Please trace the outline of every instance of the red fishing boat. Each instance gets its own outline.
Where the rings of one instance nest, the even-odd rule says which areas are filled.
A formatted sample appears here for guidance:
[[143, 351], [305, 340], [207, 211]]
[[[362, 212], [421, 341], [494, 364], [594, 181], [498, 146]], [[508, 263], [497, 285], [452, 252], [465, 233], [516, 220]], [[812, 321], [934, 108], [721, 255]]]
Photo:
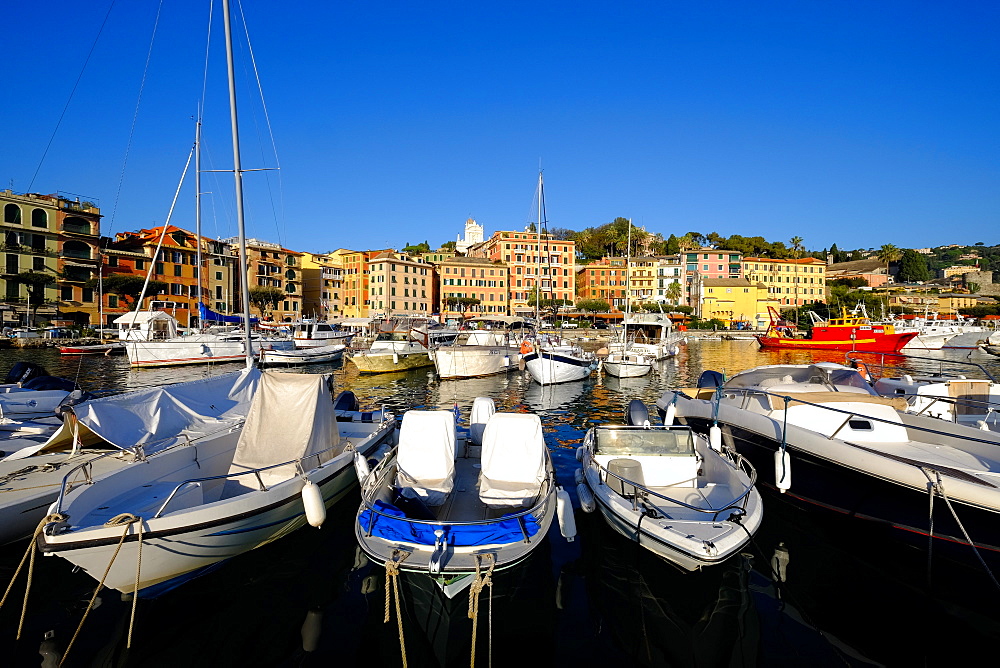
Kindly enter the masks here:
[[796, 331], [794, 324], [782, 318], [773, 307], [769, 307], [770, 325], [765, 334], [756, 337], [762, 348], [806, 349], [887, 353], [899, 352], [918, 332], [896, 333], [892, 324], [873, 324], [866, 315], [843, 309], [840, 317], [824, 320], [814, 312], [809, 312], [813, 322], [811, 330], [808, 334]]

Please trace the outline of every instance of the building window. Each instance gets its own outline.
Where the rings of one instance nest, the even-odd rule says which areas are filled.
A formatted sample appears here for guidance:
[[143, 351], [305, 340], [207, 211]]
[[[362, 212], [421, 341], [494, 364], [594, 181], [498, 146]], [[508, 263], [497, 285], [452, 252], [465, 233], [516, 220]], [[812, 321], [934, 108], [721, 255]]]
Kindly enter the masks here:
[[179, 264], [174, 266], [174, 272], [173, 272], [175, 277], [181, 277], [182, 275], [182, 268]]
[[4, 208], [4, 217], [3, 222], [12, 224], [21, 225], [21, 210], [19, 206], [15, 204], [7, 204]]
[[91, 303], [94, 301], [94, 293], [93, 288], [82, 288], [82, 294], [81, 301]]
[[60, 290], [60, 299], [63, 301], [73, 301], [73, 286], [63, 286]]
[[48, 216], [45, 210], [39, 209], [35, 209], [32, 211], [31, 224], [34, 227], [46, 228], [48, 223]]

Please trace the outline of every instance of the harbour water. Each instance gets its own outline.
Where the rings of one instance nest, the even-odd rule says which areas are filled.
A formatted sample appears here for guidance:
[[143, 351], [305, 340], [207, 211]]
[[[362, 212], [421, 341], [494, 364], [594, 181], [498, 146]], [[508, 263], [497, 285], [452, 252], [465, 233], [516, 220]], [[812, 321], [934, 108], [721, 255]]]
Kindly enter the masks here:
[[[681, 573], [607, 529], [599, 516], [577, 512], [578, 536], [566, 542], [555, 525], [543, 547], [525, 565], [494, 578], [495, 586], [482, 592], [475, 649], [466, 593], [448, 602], [410, 581], [403, 586], [403, 631], [408, 666], [495, 665], [803, 666], [952, 665], [981, 657], [1000, 637], [1000, 593], [983, 570], [926, 558], [926, 552], [904, 547], [862, 527], [794, 509], [766, 494], [764, 525], [743, 555], [702, 573]], [[357, 496], [334, 507], [322, 529], [306, 529], [231, 561], [161, 597], [138, 603], [131, 649], [126, 648], [131, 604], [115, 591], [102, 591], [63, 666], [402, 666], [396, 613], [387, 624], [384, 569], [359, 555], [352, 530]], [[804, 362], [814, 358], [810, 351], [764, 352], [753, 341], [693, 340], [648, 378], [620, 379], [596, 374], [587, 380], [542, 388], [520, 372], [480, 379], [438, 381], [430, 369], [363, 377], [340, 362], [308, 372], [332, 371], [340, 387], [354, 389], [365, 408], [454, 408], [467, 420], [474, 397], [492, 396], [499, 410], [529, 410], [540, 414], [560, 482], [574, 495], [575, 451], [590, 424], [621, 421], [627, 401], [639, 397], [650, 407], [666, 388], [693, 386], [704, 368], [733, 373], [759, 364]], [[97, 583], [58, 558], [38, 559], [20, 641], [15, 640], [23, 596], [23, 577], [0, 612], [0, 666], [55, 666], [73, 634]], [[238, 367], [228, 365], [130, 372], [124, 357], [60, 357], [50, 350], [18, 351], [0, 351], [0, 371], [22, 358], [40, 362], [53, 374], [76, 379], [86, 389], [122, 390], [190, 379]], [[0, 548], [0, 585], [7, 585], [27, 545]], [[970, 356], [1000, 377], [1000, 359], [975, 350]], [[941, 360], [970, 358], [969, 351], [941, 351], [923, 354]], [[913, 370], [935, 370], [934, 361]]]

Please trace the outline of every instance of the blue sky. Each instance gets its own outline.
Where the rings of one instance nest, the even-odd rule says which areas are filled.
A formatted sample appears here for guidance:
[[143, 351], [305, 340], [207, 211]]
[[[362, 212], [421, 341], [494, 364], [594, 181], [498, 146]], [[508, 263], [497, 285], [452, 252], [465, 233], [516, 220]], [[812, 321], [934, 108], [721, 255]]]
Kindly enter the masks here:
[[[243, 6], [277, 151], [275, 157], [257, 93], [240, 85], [244, 169], [282, 167], [245, 175], [248, 233], [302, 251], [397, 247], [426, 240], [434, 247], [458, 235], [470, 215], [491, 231], [522, 228], [532, 218], [532, 203], [539, 164], [544, 168], [549, 226], [581, 230], [625, 215], [652, 232], [739, 234], [783, 241], [801, 235], [807, 248], [910, 247], [1000, 241], [1000, 8], [996, 2], [493, 2], [245, 2]], [[194, 137], [192, 117], [202, 93], [209, 2], [136, 0], [55, 2], [9, 4], [5, 9], [5, 66], [1, 186], [18, 192], [69, 193], [100, 202], [106, 234], [163, 223]], [[210, 53], [203, 169], [231, 168], [221, 18], [217, 7]], [[205, 174], [204, 233], [210, 237], [235, 235], [231, 175]], [[193, 179], [188, 175], [172, 223], [193, 229]], [[245, 48], [238, 45], [238, 79], [250, 81]], [[158, 9], [160, 18], [147, 69], [146, 61]]]

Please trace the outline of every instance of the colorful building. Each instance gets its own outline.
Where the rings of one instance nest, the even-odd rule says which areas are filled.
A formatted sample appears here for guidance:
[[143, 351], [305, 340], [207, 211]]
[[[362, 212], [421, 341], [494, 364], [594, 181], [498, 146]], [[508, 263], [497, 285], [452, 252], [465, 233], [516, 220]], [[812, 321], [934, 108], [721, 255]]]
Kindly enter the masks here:
[[433, 265], [404, 253], [391, 250], [385, 250], [371, 257], [367, 264], [368, 292], [367, 300], [370, 317], [388, 317], [394, 315], [420, 317], [428, 317], [435, 312], [435, 294], [437, 284]]
[[[251, 296], [251, 315], [279, 322], [290, 322], [302, 318], [302, 285], [301, 262], [302, 253], [285, 249], [280, 244], [252, 238], [245, 241], [249, 261], [246, 263], [251, 293], [257, 288], [271, 288], [282, 292], [276, 302], [267, 306], [262, 314], [260, 306], [254, 304]], [[224, 241], [238, 251], [238, 238], [231, 238]]]
[[335, 251], [327, 254], [304, 253], [302, 257], [303, 316], [325, 320], [339, 317], [342, 313], [342, 298], [344, 274], [342, 253]]
[[746, 279], [717, 278], [700, 280], [699, 291], [700, 317], [705, 320], [718, 319], [728, 328], [764, 329], [769, 322], [768, 305], [778, 309], [780, 305], [778, 298], [770, 294], [763, 283], [750, 281]]
[[793, 307], [810, 304], [817, 301], [825, 301], [826, 285], [826, 261], [811, 257], [796, 259], [778, 259], [754, 257], [746, 257], [742, 262], [744, 277], [750, 281], [764, 284], [767, 288], [768, 293], [775, 297], [783, 307]]
[[493, 262], [485, 258], [473, 257], [454, 257], [437, 265], [440, 300], [440, 313], [443, 318], [450, 317], [456, 318], [464, 316], [490, 314], [510, 315], [508, 266], [501, 262]]
[[693, 294], [698, 288], [698, 281], [708, 279], [730, 278], [735, 279], [742, 278], [742, 253], [738, 251], [723, 250], [707, 247], [686, 250], [681, 252], [685, 265], [685, 294], [688, 304], [696, 305], [697, 301]]
[[565, 300], [574, 305], [576, 299], [575, 241], [554, 239], [551, 234], [540, 235], [536, 232], [526, 230], [522, 232], [512, 231], [497, 231], [488, 239], [469, 248], [467, 256], [485, 258], [494, 263], [504, 263], [508, 268], [508, 286], [511, 315], [528, 314], [534, 311], [534, 306], [528, 304], [535, 292], [540, 292], [543, 299]]

